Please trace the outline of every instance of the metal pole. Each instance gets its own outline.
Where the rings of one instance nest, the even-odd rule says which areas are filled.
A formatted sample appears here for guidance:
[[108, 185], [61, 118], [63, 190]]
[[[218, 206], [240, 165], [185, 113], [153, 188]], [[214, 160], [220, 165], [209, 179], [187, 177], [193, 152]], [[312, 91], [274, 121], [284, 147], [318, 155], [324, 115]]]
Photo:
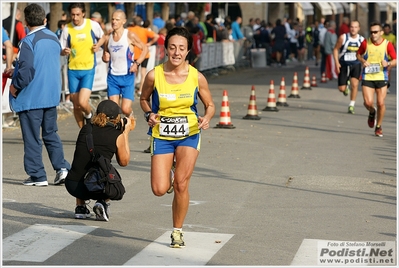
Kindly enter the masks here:
[[15, 33], [15, 20], [17, 9], [17, 4], [15, 1], [13, 4], [13, 10], [11, 26], [10, 33], [10, 41], [13, 42], [13, 40]]

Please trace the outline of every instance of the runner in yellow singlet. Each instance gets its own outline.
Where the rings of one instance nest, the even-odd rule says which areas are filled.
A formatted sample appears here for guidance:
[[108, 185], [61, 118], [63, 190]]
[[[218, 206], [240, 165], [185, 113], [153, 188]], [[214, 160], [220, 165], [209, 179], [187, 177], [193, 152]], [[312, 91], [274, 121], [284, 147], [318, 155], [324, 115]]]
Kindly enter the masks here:
[[105, 36], [99, 23], [89, 19], [85, 19], [85, 3], [70, 3], [69, 10], [72, 21], [64, 27], [60, 40], [63, 49], [60, 55], [68, 56], [68, 85], [72, 103], [73, 103], [75, 120], [80, 128], [85, 124], [84, 119], [90, 120], [92, 115], [89, 101], [94, 80], [96, 61], [96, 53], [105, 41]]
[[[375, 126], [375, 136], [383, 137], [382, 124], [385, 112], [385, 98], [387, 93], [388, 79], [388, 66], [396, 67], [396, 52], [392, 44], [387, 40], [382, 38], [383, 31], [381, 23], [377, 22], [372, 22], [370, 26], [370, 38], [364, 40], [359, 48], [357, 52], [357, 59], [363, 64], [362, 78], [362, 88], [364, 103], [364, 105], [369, 112], [368, 120], [368, 124], [371, 129]], [[376, 95], [377, 110], [374, 106], [374, 92]]]
[[[165, 47], [168, 57], [166, 62], [157, 66], [146, 75], [140, 99], [140, 103], [149, 126], [148, 134], [151, 135], [151, 185], [154, 195], [161, 196], [174, 190], [174, 198], [172, 203], [173, 229], [171, 236], [171, 247], [184, 247], [182, 228], [189, 205], [189, 184], [200, 149], [201, 131], [209, 128], [209, 123], [215, 112], [215, 108], [206, 78], [199, 72], [185, 61], [187, 55], [192, 47], [192, 36], [185, 27], [176, 27], [168, 32], [165, 41]], [[196, 106], [198, 102], [197, 97], [203, 102], [205, 112], [203, 116], [198, 115]], [[170, 169], [175, 166], [174, 172]], [[150, 107], [150, 96], [152, 105]]]

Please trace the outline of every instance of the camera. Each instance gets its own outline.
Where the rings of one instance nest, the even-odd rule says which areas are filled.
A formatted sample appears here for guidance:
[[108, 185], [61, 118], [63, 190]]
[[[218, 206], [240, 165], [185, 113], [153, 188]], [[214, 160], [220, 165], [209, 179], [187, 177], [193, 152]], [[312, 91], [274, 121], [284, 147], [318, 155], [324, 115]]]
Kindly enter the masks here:
[[116, 124], [116, 129], [118, 129], [122, 131], [126, 130], [125, 129], [125, 125], [127, 124], [127, 118], [123, 117], [125, 118], [120, 119], [122, 120]]

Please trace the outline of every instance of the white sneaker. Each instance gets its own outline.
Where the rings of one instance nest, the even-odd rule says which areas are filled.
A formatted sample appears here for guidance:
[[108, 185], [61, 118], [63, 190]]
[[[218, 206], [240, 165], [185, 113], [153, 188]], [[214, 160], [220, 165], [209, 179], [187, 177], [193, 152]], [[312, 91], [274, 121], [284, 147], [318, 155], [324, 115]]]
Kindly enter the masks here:
[[33, 181], [31, 177], [27, 178], [24, 182], [23, 180], [23, 185], [28, 186], [48, 186], [48, 182], [46, 181], [38, 181], [40, 182]]

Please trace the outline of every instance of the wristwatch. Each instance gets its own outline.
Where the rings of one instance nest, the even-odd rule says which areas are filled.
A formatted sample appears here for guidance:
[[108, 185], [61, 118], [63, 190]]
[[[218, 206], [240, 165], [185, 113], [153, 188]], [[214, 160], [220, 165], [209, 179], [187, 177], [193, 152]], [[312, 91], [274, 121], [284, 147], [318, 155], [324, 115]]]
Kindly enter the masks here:
[[149, 111], [144, 113], [144, 117], [147, 122], [149, 121], [150, 115], [152, 112], [153, 111]]
[[138, 68], [141, 64], [136, 61], [135, 62]]
[[389, 61], [388, 62], [387, 66], [390, 66], [391, 64]]

